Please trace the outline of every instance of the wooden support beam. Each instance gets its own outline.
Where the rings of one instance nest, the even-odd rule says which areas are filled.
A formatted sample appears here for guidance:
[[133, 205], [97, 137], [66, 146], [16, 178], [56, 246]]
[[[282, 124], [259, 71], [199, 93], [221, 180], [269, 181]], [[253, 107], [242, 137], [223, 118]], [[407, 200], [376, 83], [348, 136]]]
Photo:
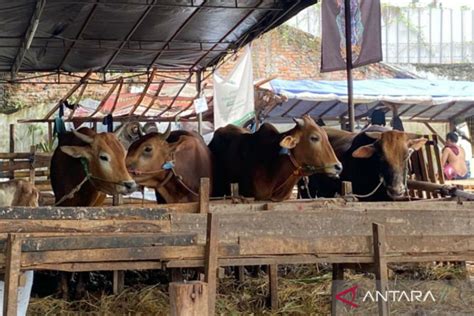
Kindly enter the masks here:
[[278, 297], [278, 265], [276, 264], [275, 264], [268, 265], [269, 292], [270, 306], [272, 311], [277, 311], [279, 306]]
[[445, 183], [444, 174], [441, 162], [441, 157], [440, 150], [438, 146], [438, 139], [444, 143], [442, 139], [436, 134], [434, 134], [432, 135], [435, 146], [434, 147], [435, 158], [437, 167], [438, 181], [439, 183], [443, 184]]
[[147, 94], [150, 86], [153, 81], [154, 78], [157, 70], [155, 69], [157, 68], [153, 68], [153, 69], [143, 90], [143, 91], [139, 97], [136, 102], [131, 109], [128, 115], [133, 115], [135, 111], [140, 105], [143, 100]]
[[230, 189], [231, 197], [234, 198], [238, 198], [240, 194], [239, 193], [239, 184], [237, 183], [231, 183], [230, 185]]
[[119, 86], [116, 95], [116, 97], [113, 104], [112, 108], [109, 113], [109, 114], [113, 115], [113, 114], [115, 110], [120, 97], [120, 96], [123, 86], [124, 81], [123, 77], [120, 77], [119, 80]]
[[125, 271], [121, 270], [114, 270], [113, 273], [113, 293], [116, 295], [121, 293], [124, 289], [125, 275]]
[[3, 310], [3, 315], [17, 315], [18, 290], [19, 284], [20, 271], [21, 261], [21, 239], [15, 234], [9, 234], [7, 240], [7, 253], [5, 263], [5, 285], [4, 289]]
[[433, 135], [436, 135], [439, 140], [443, 145], [445, 144], [445, 140], [440, 136], [438, 134], [436, 130], [431, 126], [430, 122], [423, 122], [423, 123], [430, 131], [431, 133], [432, 131]]
[[147, 112], [151, 109], [158, 98], [161, 91], [166, 81], [162, 80], [159, 85], [154, 95], [153, 95], [152, 99], [145, 110], [139, 115], [141, 116], [145, 116]]
[[342, 185], [341, 192], [342, 196], [344, 196], [351, 195], [353, 192], [352, 183], [348, 181], [342, 181]]
[[40, 18], [44, 9], [47, 0], [36, 0], [36, 6], [27, 28], [19, 50], [15, 58], [13, 65], [11, 69], [11, 76], [12, 80], [15, 80], [17, 74], [20, 69], [26, 54], [30, 47], [34, 37], [40, 21]]
[[210, 189], [210, 179], [208, 178], [202, 178], [200, 179], [199, 198], [199, 213], [209, 213], [209, 209]]
[[218, 257], [218, 245], [219, 223], [218, 216], [212, 213], [208, 213], [207, 218], [206, 248], [205, 249], [205, 280], [208, 285], [208, 291], [209, 295], [208, 299], [209, 305], [209, 315], [215, 315], [215, 310], [217, 283]]
[[30, 146], [30, 151], [31, 157], [29, 171], [29, 182], [34, 185], [35, 183], [35, 159], [36, 147], [34, 144]]
[[[9, 153], [14, 154], [15, 152], [15, 124], [10, 124], [9, 141]], [[9, 177], [10, 179], [14, 179], [14, 174], [13, 170], [14, 160], [10, 158], [8, 166], [9, 170]]]
[[64, 97], [60, 99], [58, 103], [48, 112], [44, 118], [44, 120], [48, 120], [58, 109], [64, 101], [65, 101], [74, 94], [75, 91], [84, 84], [88, 80], [92, 73], [92, 71], [88, 71], [80, 80], [77, 84], [72, 87]]
[[115, 90], [119, 84], [120, 82], [118, 79], [110, 88], [106, 94], [102, 99], [100, 103], [94, 111], [88, 116], [90, 117], [94, 117], [104, 106], [109, 98]]
[[82, 86], [78, 96], [76, 100], [75, 105], [73, 109], [70, 113], [68, 117], [68, 119], [72, 119], [74, 116], [75, 111], [76, 111], [79, 106], [80, 102], [82, 99], [84, 93], [87, 87], [88, 83], [87, 80]]
[[[374, 259], [375, 274], [376, 278], [376, 290], [382, 293], [386, 293], [388, 290], [388, 270], [386, 256], [386, 247], [387, 249], [386, 240], [385, 228], [383, 224], [372, 223], [373, 233]], [[389, 316], [389, 308], [388, 303], [383, 300], [378, 300], [378, 312], [379, 316]]]
[[331, 316], [338, 316], [342, 314], [342, 310], [339, 307], [337, 301], [336, 296], [341, 290], [341, 284], [344, 279], [344, 269], [342, 264], [334, 263], [336, 264], [332, 264], [332, 273], [331, 296]]
[[209, 293], [208, 284], [201, 281], [192, 281], [188, 282], [173, 282], [169, 284], [170, 306], [170, 316], [199, 316], [212, 315], [209, 311]]

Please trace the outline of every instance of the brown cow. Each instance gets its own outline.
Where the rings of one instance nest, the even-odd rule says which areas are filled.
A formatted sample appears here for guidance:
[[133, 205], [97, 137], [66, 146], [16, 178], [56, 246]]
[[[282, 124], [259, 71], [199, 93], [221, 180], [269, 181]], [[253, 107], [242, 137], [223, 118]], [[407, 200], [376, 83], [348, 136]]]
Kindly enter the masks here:
[[13, 180], [5, 182], [0, 182], [0, 206], [18, 206], [37, 207], [39, 198], [39, 192], [34, 185], [26, 181], [22, 180]]
[[181, 131], [176, 131], [170, 132], [170, 126], [164, 134], [154, 133], [148, 134], [130, 146], [127, 156], [126, 163], [129, 170], [138, 184], [148, 187], [154, 188], [159, 193], [166, 203], [173, 203], [197, 201], [200, 181], [200, 178], [207, 177], [212, 179], [212, 167], [211, 154], [201, 136], [193, 132]]
[[[54, 152], [51, 162], [51, 182], [57, 203], [62, 206], [92, 206], [101, 205], [105, 198], [105, 194], [127, 194], [136, 190], [137, 186], [125, 167], [125, 149], [113, 133], [96, 133], [88, 128], [82, 128], [78, 131], [70, 132], [60, 135], [58, 147]], [[86, 181], [74, 195], [69, 198], [62, 198], [74, 192], [82, 181]], [[90, 179], [86, 180], [86, 170]]]
[[[406, 192], [407, 163], [411, 153], [419, 149], [426, 143], [427, 139], [414, 136], [400, 131], [382, 130], [362, 132], [358, 134], [329, 128], [325, 128], [328, 134], [329, 139], [338, 157], [342, 161], [344, 169], [340, 176], [339, 181], [321, 176], [311, 176], [308, 187], [311, 198], [316, 195], [324, 197], [332, 197], [336, 193], [340, 193], [341, 186], [340, 181], [352, 181], [353, 192], [358, 195], [366, 195], [362, 200], [378, 201], [402, 199]], [[308, 197], [306, 190], [299, 191], [303, 197]]]
[[213, 139], [209, 145], [215, 159], [214, 180], [214, 196], [221, 196], [230, 194], [230, 183], [238, 183], [241, 194], [248, 197], [254, 197], [258, 200], [268, 200], [281, 201], [290, 197], [293, 187], [302, 176], [317, 173], [322, 173], [335, 176], [341, 172], [342, 167], [329, 142], [326, 132], [320, 127], [308, 116], [304, 116], [302, 122], [296, 120], [296, 127], [284, 133], [279, 133], [272, 125], [265, 123], [256, 133], [251, 134], [240, 128], [230, 125], [216, 131]]

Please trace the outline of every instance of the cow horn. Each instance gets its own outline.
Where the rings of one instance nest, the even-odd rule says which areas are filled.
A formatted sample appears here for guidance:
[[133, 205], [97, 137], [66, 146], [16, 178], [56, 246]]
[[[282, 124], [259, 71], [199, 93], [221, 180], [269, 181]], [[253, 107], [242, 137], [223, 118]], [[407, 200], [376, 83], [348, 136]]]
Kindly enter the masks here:
[[141, 125], [139, 125], [138, 130], [138, 137], [141, 138], [144, 136], [145, 136], [146, 132], [145, 131]]
[[113, 133], [117, 136], [119, 136], [122, 132], [125, 127], [126, 127], [127, 123], [121, 123], [123, 124], [118, 127], [117, 128]]
[[305, 123], [304, 120], [303, 120], [296, 118], [293, 117], [293, 121], [300, 127], [302, 127], [300, 128], [304, 127]]
[[377, 140], [381, 139], [382, 133], [380, 132], [365, 132], [366, 135], [371, 138]]
[[161, 134], [160, 133], [160, 137], [164, 139], [165, 141], [168, 138], [171, 132], [171, 124], [170, 122], [165, 132]]
[[75, 136], [84, 142], [90, 144], [93, 142], [93, 138], [92, 138], [89, 136], [81, 133], [75, 130], [72, 130]]

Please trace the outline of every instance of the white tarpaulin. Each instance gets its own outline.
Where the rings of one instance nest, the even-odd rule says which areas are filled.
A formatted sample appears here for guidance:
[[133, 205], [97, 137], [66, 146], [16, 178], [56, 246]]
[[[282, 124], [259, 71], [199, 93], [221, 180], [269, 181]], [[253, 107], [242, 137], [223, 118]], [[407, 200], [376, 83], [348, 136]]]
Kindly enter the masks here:
[[228, 125], [226, 124], [233, 124], [241, 126], [254, 115], [254, 96], [253, 75], [251, 55], [251, 48], [247, 46], [243, 54], [238, 61], [235, 67], [227, 77], [222, 77], [217, 70], [213, 75], [214, 97], [213, 101], [214, 107], [214, 129]]

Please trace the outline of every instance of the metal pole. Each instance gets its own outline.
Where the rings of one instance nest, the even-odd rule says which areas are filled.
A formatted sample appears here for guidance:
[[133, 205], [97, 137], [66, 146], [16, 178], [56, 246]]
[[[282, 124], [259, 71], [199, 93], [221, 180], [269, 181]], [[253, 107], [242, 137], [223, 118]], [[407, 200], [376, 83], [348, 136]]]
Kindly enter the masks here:
[[[202, 87], [201, 83], [202, 77], [202, 71], [200, 70], [196, 72], [196, 89], [198, 97], [199, 99], [201, 96], [201, 91]], [[198, 132], [201, 136], [203, 134], [202, 131], [202, 113], [198, 113]]]
[[351, 25], [351, 21], [350, 0], [345, 0], [345, 24], [346, 46], [346, 69], [347, 79], [348, 101], [349, 127], [350, 131], [354, 131], [355, 127], [355, 120], [353, 98], [353, 90], [352, 69], [353, 65], [352, 64], [352, 53], [351, 32], [352, 34]]

